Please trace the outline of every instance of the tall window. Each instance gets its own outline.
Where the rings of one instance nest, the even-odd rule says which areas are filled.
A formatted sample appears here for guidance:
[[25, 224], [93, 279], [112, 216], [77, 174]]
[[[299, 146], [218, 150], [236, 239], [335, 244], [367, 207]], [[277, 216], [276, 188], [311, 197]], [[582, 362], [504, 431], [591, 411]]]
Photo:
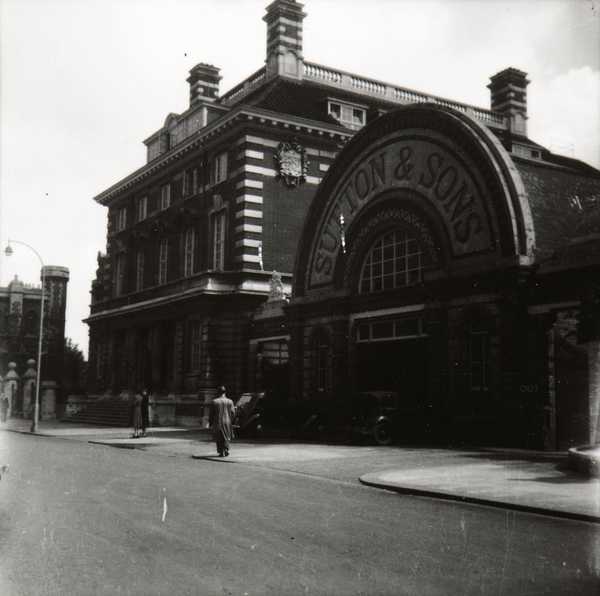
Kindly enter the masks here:
[[147, 216], [147, 197], [145, 196], [139, 198], [137, 202], [137, 221], [139, 222], [144, 220]]
[[368, 293], [414, 285], [422, 281], [423, 255], [417, 240], [398, 230], [386, 233], [376, 240], [365, 259], [361, 273], [359, 289], [360, 293]]
[[469, 354], [470, 358], [471, 390], [477, 390], [484, 391], [488, 389], [489, 363], [488, 365], [489, 355], [489, 336], [487, 331], [475, 331], [471, 330], [470, 337]]
[[212, 268], [216, 270], [223, 270], [225, 263], [225, 245], [226, 223], [226, 212], [224, 209], [212, 214], [212, 235], [213, 239], [212, 256]]
[[161, 187], [161, 210], [165, 210], [170, 206], [171, 202], [171, 184], [166, 184]]
[[141, 291], [144, 286], [144, 273], [145, 259], [145, 255], [143, 250], [138, 250], [136, 257], [136, 291]]
[[114, 291], [116, 296], [122, 295], [124, 290], [125, 272], [125, 253], [119, 253], [116, 257], [115, 263], [114, 280]]
[[188, 170], [183, 171], [182, 182], [182, 196], [185, 197], [189, 194], [189, 174]]
[[190, 325], [189, 338], [190, 371], [199, 371], [201, 367], [202, 346], [207, 340], [208, 330], [207, 326], [203, 321], [197, 320], [193, 320]]
[[164, 238], [160, 240], [159, 249], [158, 277], [159, 285], [167, 283], [168, 253], [168, 238]]
[[127, 224], [127, 207], [122, 207], [124, 208], [119, 209], [117, 213], [116, 226], [116, 230], [117, 232], [121, 231], [125, 229]]
[[198, 190], [199, 178], [198, 168], [193, 168], [192, 173], [192, 193], [193, 195], [197, 194]]
[[96, 378], [101, 380], [103, 369], [103, 359], [104, 345], [102, 342], [98, 342], [94, 345], [96, 345], [95, 353], [96, 359], [95, 357], [96, 367]]
[[214, 163], [214, 169], [213, 176], [214, 184], [217, 184], [225, 180], [227, 176], [227, 169], [228, 163], [227, 154], [228, 153], [224, 152], [216, 156]]
[[193, 275], [194, 265], [195, 234], [195, 230], [192, 228], [188, 228], [185, 233], [184, 238], [184, 276], [187, 277]]
[[315, 365], [315, 375], [316, 390], [319, 392], [324, 392], [328, 390], [329, 386], [329, 381], [330, 365], [329, 361], [330, 355], [330, 347], [328, 335], [325, 330], [321, 329], [316, 334], [314, 343]]

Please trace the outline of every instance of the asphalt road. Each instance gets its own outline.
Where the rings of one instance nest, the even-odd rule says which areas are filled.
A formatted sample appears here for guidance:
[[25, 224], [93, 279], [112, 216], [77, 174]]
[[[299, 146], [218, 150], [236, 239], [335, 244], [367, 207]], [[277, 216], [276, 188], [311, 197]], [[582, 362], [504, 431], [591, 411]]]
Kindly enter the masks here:
[[10, 471], [0, 482], [0, 595], [28, 595], [246, 595], [461, 594], [521, 595], [594, 594], [600, 593], [600, 531], [597, 525], [477, 506], [406, 496], [366, 487], [322, 470], [319, 475], [252, 465], [174, 457], [63, 440], [1, 432], [0, 437], [0, 463], [8, 460]]

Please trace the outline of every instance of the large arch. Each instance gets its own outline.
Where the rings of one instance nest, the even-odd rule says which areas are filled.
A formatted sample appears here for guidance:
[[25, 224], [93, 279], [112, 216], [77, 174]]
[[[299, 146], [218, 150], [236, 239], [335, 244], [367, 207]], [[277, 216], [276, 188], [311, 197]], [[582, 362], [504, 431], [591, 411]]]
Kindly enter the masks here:
[[439, 260], [445, 276], [451, 276], [532, 264], [535, 238], [530, 208], [521, 178], [504, 148], [492, 132], [467, 115], [452, 109], [431, 104], [402, 107], [381, 117], [364, 129], [344, 148], [323, 180], [307, 214], [295, 264], [294, 297], [317, 298], [348, 283], [348, 267], [339, 263], [352, 258], [353, 245], [374, 213], [389, 211], [395, 218], [404, 219], [406, 223], [428, 229], [439, 252]]

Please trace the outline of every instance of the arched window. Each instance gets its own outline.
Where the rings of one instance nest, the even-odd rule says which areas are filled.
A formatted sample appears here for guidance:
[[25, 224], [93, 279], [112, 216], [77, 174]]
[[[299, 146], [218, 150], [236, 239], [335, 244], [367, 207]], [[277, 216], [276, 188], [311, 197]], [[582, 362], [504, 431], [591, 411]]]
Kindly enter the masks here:
[[359, 293], [363, 294], [394, 289], [417, 284], [422, 281], [422, 275], [424, 259], [424, 255], [417, 239], [400, 230], [394, 230], [387, 232], [376, 239], [368, 253], [364, 261], [360, 277]]
[[29, 335], [35, 335], [39, 332], [38, 325], [39, 318], [37, 313], [33, 310], [29, 310], [26, 315], [25, 322], [25, 333]]

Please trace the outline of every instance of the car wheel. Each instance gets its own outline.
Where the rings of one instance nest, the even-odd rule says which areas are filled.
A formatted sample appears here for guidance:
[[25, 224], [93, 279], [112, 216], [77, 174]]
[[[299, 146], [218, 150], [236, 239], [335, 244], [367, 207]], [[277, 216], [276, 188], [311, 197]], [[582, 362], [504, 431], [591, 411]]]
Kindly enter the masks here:
[[391, 428], [388, 422], [381, 422], [377, 424], [376, 423], [373, 433], [375, 441], [378, 445], [382, 445], [383, 446], [392, 444], [392, 437]]

